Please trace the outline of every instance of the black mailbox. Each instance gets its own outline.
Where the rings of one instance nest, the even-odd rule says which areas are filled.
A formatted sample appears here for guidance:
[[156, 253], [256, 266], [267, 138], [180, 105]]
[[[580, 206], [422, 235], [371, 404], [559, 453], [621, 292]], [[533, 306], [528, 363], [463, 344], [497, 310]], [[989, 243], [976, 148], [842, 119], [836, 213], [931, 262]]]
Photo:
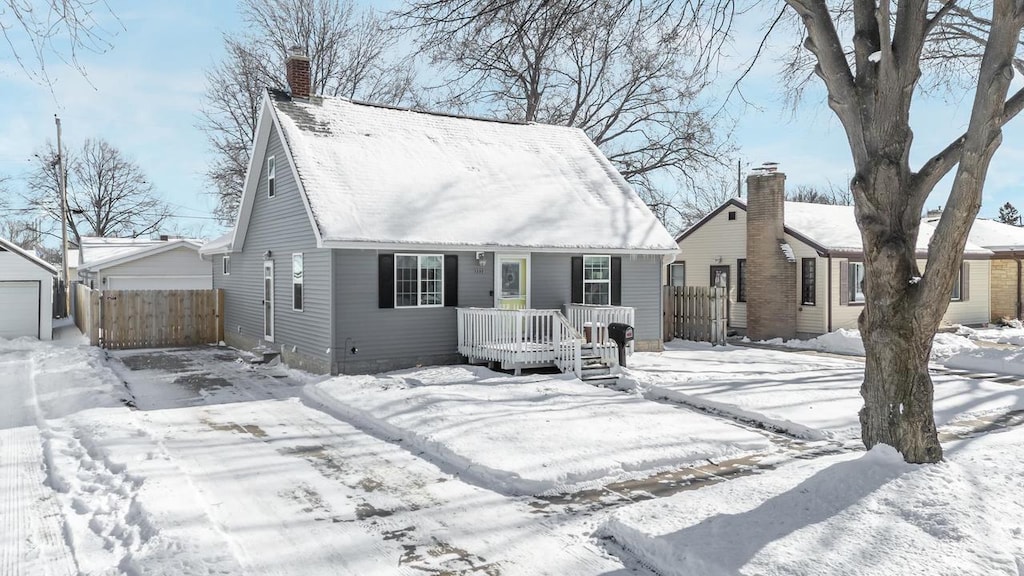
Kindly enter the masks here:
[[628, 324], [622, 323], [609, 323], [608, 328], [608, 334], [611, 339], [616, 342], [618, 349], [618, 360], [620, 366], [626, 367], [626, 350], [628, 343], [634, 341], [634, 328]]

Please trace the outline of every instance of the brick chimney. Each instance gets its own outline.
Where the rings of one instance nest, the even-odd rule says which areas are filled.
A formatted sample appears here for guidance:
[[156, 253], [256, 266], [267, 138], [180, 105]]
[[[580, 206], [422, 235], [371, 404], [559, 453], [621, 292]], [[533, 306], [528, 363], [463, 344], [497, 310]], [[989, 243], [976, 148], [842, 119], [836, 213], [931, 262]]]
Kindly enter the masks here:
[[793, 339], [796, 335], [797, 305], [798, 300], [797, 279], [797, 266], [783, 250], [784, 236], [785, 174], [776, 171], [750, 175], [747, 179], [747, 213], [746, 268], [745, 289], [747, 301], [747, 335], [752, 341], [776, 338]]
[[308, 98], [310, 95], [310, 61], [304, 50], [298, 46], [293, 46], [288, 51], [286, 62], [286, 76], [290, 91], [293, 98]]

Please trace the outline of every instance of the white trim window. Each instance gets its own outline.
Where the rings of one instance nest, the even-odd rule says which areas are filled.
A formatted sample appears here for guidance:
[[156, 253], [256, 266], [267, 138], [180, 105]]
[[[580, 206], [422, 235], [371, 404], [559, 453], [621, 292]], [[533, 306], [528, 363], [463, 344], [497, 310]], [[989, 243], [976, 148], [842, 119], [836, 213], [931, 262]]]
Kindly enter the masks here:
[[865, 275], [865, 268], [863, 262], [849, 262], [849, 272], [848, 276], [849, 288], [849, 303], [865, 303], [865, 296], [863, 291]]
[[293, 307], [293, 311], [302, 311], [304, 306], [304, 265], [302, 253], [294, 253], [292, 256], [292, 285]]
[[222, 260], [222, 275], [230, 275], [230, 256], [224, 256]]
[[607, 306], [611, 304], [611, 257], [606, 255], [600, 256], [593, 256], [583, 255], [583, 288], [584, 304], [599, 305]]
[[956, 301], [958, 302], [963, 300], [963, 286], [964, 282], [963, 265], [958, 268], [955, 278], [951, 294], [951, 301]]
[[444, 302], [444, 256], [440, 254], [395, 254], [395, 308], [422, 307], [442, 307]]
[[267, 192], [268, 198], [273, 198], [276, 194], [276, 163], [275, 156], [272, 155], [267, 158], [267, 179], [268, 185]]
[[669, 286], [678, 287], [686, 287], [685, 278], [685, 262], [677, 262], [669, 265], [668, 284]]

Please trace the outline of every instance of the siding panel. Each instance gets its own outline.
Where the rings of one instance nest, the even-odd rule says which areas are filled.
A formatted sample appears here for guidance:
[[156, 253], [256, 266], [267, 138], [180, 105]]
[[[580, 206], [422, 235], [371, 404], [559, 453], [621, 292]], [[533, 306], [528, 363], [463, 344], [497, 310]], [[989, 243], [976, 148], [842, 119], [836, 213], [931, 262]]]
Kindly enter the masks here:
[[[316, 248], [315, 236], [283, 147], [276, 132], [272, 131], [268, 141], [268, 155], [274, 155], [276, 160], [275, 198], [267, 198], [266, 164], [260, 167], [253, 208], [246, 237], [236, 253], [230, 254], [230, 275], [222, 275], [222, 255], [214, 258], [214, 287], [225, 289], [225, 332], [238, 334], [248, 341], [263, 342], [263, 269], [264, 253], [269, 250], [275, 266], [275, 335], [271, 348], [306, 355], [320, 360], [328, 367], [332, 356], [332, 333], [331, 250]], [[292, 253], [304, 254], [304, 310], [292, 311]]]
[[205, 277], [209, 279], [212, 273], [212, 265], [210, 261], [201, 260], [196, 250], [185, 247], [178, 248], [119, 265], [106, 268], [99, 271], [100, 286], [105, 286], [102, 279], [106, 277], [136, 277], [140, 276], [149, 277], [155, 276], [168, 277]]

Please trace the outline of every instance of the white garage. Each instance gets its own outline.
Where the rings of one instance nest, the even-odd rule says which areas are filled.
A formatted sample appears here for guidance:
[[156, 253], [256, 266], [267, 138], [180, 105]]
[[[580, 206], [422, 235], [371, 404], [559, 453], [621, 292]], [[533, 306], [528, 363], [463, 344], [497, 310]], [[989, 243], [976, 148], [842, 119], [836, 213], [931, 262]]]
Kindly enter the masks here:
[[52, 338], [53, 282], [57, 274], [56, 269], [51, 265], [4, 239], [0, 238], [0, 338], [12, 338], [26, 336], [47, 340]]
[[203, 260], [199, 256], [198, 250], [201, 243], [186, 239], [168, 239], [164, 240], [101, 238], [84, 237], [82, 241], [78, 276], [91, 288], [102, 290], [192, 290], [212, 288], [212, 262]]

